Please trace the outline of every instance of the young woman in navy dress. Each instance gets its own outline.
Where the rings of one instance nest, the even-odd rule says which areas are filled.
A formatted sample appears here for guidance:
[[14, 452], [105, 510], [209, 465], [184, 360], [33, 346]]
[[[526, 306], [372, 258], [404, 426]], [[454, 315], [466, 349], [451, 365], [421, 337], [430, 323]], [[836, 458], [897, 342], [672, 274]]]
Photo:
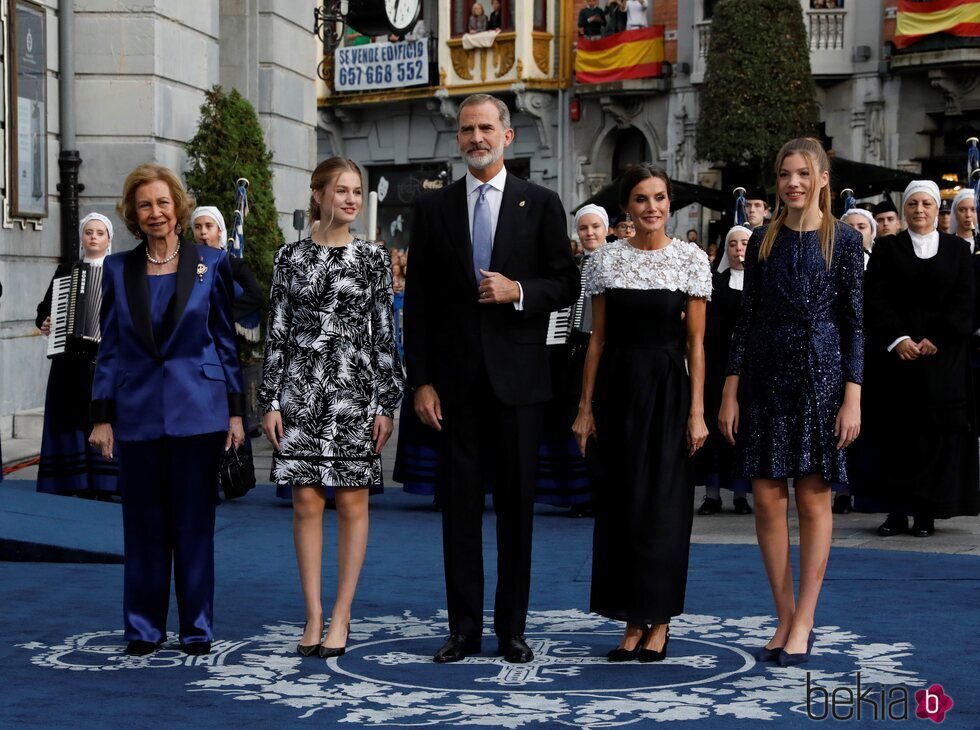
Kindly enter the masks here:
[[[832, 217], [829, 183], [829, 159], [817, 139], [805, 138], [790, 140], [776, 157], [777, 189], [780, 206], [770, 225], [754, 231], [747, 249], [742, 307], [734, 333], [718, 425], [727, 439], [738, 446], [737, 469], [752, 480], [757, 536], [775, 603], [779, 626], [758, 657], [787, 666], [808, 661], [814, 638], [812, 630], [817, 603], [828, 560], [832, 533], [830, 484], [847, 482], [845, 449], [859, 435], [861, 415], [860, 400], [863, 365], [863, 251], [861, 235]], [[794, 595], [787, 516], [789, 479], [793, 479], [800, 530], [800, 584], [798, 600]]]

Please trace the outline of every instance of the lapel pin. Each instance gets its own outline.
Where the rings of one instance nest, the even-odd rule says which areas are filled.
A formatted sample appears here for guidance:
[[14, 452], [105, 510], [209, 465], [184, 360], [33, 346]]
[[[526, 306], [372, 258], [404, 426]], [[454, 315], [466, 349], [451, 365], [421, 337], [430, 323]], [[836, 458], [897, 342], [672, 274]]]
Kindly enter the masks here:
[[523, 208], [525, 206], [525, 202], [527, 201], [521, 200], [518, 205]]
[[199, 282], [203, 282], [204, 274], [208, 271], [208, 267], [203, 263], [203, 256], [199, 257], [199, 262], [197, 266], [196, 271], [199, 281]]

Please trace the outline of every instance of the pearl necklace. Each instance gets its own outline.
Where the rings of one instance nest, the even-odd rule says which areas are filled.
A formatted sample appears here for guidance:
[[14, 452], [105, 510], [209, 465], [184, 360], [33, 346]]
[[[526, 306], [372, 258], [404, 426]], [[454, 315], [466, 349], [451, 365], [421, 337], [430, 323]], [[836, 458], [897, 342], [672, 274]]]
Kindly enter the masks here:
[[156, 265], [165, 265], [171, 261], [179, 254], [180, 248], [180, 242], [179, 239], [174, 252], [165, 258], [160, 260], [153, 258], [150, 253], [148, 244], [147, 243], [145, 251], [146, 253], [146, 257], [149, 262]]

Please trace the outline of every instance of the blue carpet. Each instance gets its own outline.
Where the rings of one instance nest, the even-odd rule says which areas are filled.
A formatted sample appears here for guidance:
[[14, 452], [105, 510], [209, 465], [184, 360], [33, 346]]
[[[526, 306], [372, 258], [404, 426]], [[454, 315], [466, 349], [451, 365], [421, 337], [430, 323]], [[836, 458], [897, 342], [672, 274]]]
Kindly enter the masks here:
[[[980, 601], [980, 558], [848, 549], [834, 550], [817, 620], [817, 640], [812, 663], [796, 669], [757, 664], [751, 655], [774, 628], [767, 586], [755, 546], [694, 545], [685, 615], [671, 624], [670, 656], [663, 664], [610, 665], [603, 656], [617, 641], [621, 626], [587, 613], [592, 521], [567, 518], [542, 506], [536, 519], [532, 611], [526, 636], [538, 655], [532, 665], [509, 665], [494, 657], [495, 640], [487, 636], [482, 654], [455, 665], [437, 666], [429, 660], [446, 634], [439, 515], [397, 489], [373, 499], [370, 546], [355, 608], [349, 653], [338, 660], [302, 659], [292, 653], [304, 620], [292, 545], [290, 508], [262, 486], [244, 500], [221, 505], [217, 544], [216, 646], [211, 656], [190, 658], [176, 650], [176, 642], [146, 659], [122, 654], [121, 611], [122, 565], [0, 562], [5, 614], [0, 631], [0, 726], [151, 727], [307, 727], [332, 725], [449, 727], [456, 725], [503, 728], [649, 726], [653, 721], [685, 720], [704, 727], [807, 726], [807, 680], [811, 690], [811, 713], [824, 713], [820, 689], [838, 689], [838, 717], [857, 710], [846, 703], [860, 671], [862, 687], [874, 690], [862, 706], [862, 720], [869, 724], [881, 709], [880, 690], [899, 714], [903, 693], [909, 698], [906, 713], [915, 718], [915, 691], [938, 683], [954, 702], [944, 726], [980, 727], [980, 701], [973, 697], [977, 610]], [[329, 603], [335, 579], [335, 517], [328, 515], [324, 597]], [[488, 512], [485, 531], [492, 588], [492, 518]]]

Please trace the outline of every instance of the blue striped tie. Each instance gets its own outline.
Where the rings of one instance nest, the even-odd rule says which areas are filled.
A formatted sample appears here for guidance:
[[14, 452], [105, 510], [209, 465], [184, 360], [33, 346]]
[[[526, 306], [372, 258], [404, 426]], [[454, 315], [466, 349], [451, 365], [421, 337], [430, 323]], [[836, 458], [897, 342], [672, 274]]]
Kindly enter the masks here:
[[479, 195], [474, 209], [472, 235], [474, 271], [477, 283], [481, 280], [480, 269], [489, 270], [492, 251], [493, 237], [489, 203], [486, 197], [487, 190], [491, 187], [489, 183], [485, 183], [478, 188]]

